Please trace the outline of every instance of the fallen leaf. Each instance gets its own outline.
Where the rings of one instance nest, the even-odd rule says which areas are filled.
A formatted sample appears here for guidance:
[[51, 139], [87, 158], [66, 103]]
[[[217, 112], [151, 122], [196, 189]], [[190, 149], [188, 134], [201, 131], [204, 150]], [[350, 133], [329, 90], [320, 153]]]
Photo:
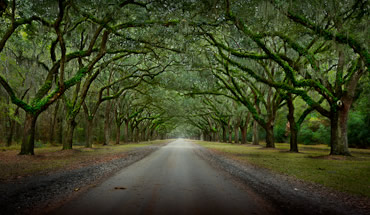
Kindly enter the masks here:
[[75, 188], [74, 191], [79, 191], [80, 188]]

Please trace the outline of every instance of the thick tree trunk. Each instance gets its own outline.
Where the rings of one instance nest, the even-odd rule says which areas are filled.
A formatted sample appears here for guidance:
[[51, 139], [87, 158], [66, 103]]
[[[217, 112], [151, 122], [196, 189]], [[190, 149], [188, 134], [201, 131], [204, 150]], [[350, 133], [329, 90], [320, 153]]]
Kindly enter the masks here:
[[259, 145], [259, 138], [258, 129], [258, 125], [257, 121], [254, 120], [253, 123], [253, 131], [252, 144], [255, 145]]
[[23, 136], [20, 155], [26, 155], [31, 154], [29, 155], [34, 155], [34, 145], [35, 133], [36, 123], [38, 115], [35, 115], [27, 113], [26, 116], [23, 132]]
[[293, 152], [299, 152], [298, 147], [298, 129], [295, 123], [294, 122], [294, 127], [293, 129], [291, 124], [290, 133], [290, 151]]
[[293, 152], [298, 152], [298, 129], [297, 125], [295, 121], [294, 114], [294, 107], [292, 97], [290, 93], [288, 96], [287, 103], [289, 111], [287, 117], [289, 122], [290, 130], [290, 151]]
[[108, 145], [110, 141], [110, 118], [111, 106], [111, 102], [109, 101], [107, 101], [105, 112], [105, 116], [104, 129], [104, 141], [103, 145]]
[[74, 119], [69, 119], [67, 123], [67, 127], [66, 136], [64, 139], [63, 144], [63, 150], [72, 149], [73, 144], [73, 140], [75, 128], [77, 124]]
[[274, 135], [273, 126], [271, 122], [269, 124], [268, 122], [265, 129], [266, 133], [266, 148], [275, 148], [274, 137]]
[[87, 148], [92, 148], [92, 135], [93, 123], [93, 119], [88, 118], [87, 121], [86, 137], [86, 141], [85, 146]]
[[330, 140], [331, 150], [330, 154], [333, 155], [347, 155], [347, 156], [351, 155], [349, 150], [348, 147], [348, 140], [347, 136], [348, 134], [347, 129], [347, 125], [349, 109], [348, 105], [342, 105], [345, 106], [336, 111], [332, 110], [330, 119], [331, 121], [331, 138]]
[[116, 144], [118, 145], [120, 142], [121, 130], [120, 132], [121, 124], [120, 123], [116, 123]]
[[235, 138], [234, 143], [238, 144], [236, 143], [239, 143], [239, 126], [235, 126], [235, 130], [234, 128], [235, 133], [234, 140]]

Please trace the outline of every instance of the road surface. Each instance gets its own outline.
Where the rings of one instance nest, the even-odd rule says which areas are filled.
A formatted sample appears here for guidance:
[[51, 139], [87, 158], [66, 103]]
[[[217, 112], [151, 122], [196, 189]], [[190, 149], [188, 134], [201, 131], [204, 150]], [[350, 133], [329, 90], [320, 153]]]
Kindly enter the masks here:
[[180, 139], [169, 144], [141, 160], [128, 167], [123, 169], [96, 187], [89, 189], [88, 191], [52, 212], [52, 214], [157, 214], [271, 214], [272, 207], [256, 193], [252, 191], [243, 185], [237, 183], [231, 177], [209, 165], [209, 164], [197, 156], [196, 151], [198, 146]]

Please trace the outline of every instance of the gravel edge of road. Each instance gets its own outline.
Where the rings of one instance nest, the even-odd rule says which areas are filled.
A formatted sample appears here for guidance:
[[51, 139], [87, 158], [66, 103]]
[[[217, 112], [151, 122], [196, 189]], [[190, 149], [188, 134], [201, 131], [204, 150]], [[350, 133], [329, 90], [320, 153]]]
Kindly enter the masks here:
[[[256, 167], [250, 164], [244, 163], [225, 156], [220, 153], [214, 152], [196, 144], [198, 147], [195, 153], [216, 168], [226, 172], [242, 183], [252, 188], [255, 192], [260, 194], [270, 201], [274, 203], [283, 214], [323, 214], [327, 215], [332, 214], [344, 214], [349, 215], [370, 214], [370, 208], [367, 207], [361, 208], [353, 204], [357, 197], [349, 196], [347, 198], [351, 200], [346, 202], [346, 197], [347, 195], [332, 191], [320, 185], [312, 183], [307, 183], [282, 174], [278, 174], [266, 169]], [[352, 202], [352, 204], [347, 203]]]
[[0, 214], [41, 214], [49, 212], [54, 208], [85, 191], [90, 187], [93, 186], [122, 169], [142, 159], [167, 144], [167, 143], [164, 144], [154, 145], [137, 148], [127, 152], [124, 157], [106, 162], [71, 170], [57, 172], [49, 175], [33, 176], [14, 182], [0, 184]]

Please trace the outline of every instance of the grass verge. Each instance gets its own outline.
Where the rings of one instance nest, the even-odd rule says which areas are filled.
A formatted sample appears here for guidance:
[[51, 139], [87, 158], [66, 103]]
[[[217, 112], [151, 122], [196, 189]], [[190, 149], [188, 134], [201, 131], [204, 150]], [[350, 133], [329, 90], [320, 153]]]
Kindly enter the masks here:
[[0, 181], [7, 181], [21, 178], [32, 175], [45, 174], [61, 170], [65, 170], [74, 169], [120, 158], [126, 156], [126, 152], [136, 148], [167, 143], [172, 140], [157, 140], [147, 142], [105, 146], [99, 145], [93, 145], [93, 148], [85, 148], [81, 146], [76, 146], [71, 150], [61, 150], [61, 146], [55, 146], [47, 145], [41, 148], [35, 148], [35, 156], [27, 155], [18, 155], [21, 147], [16, 145], [9, 147], [0, 147]]
[[275, 172], [292, 176], [305, 181], [317, 183], [343, 192], [370, 197], [370, 149], [351, 149], [353, 157], [335, 156], [328, 156], [330, 148], [325, 145], [315, 145], [313, 146], [299, 145], [300, 153], [292, 153], [288, 152], [289, 148], [289, 144], [283, 143], [276, 144], [276, 149], [268, 149], [260, 146], [233, 144], [198, 141], [196, 143], [226, 156], [260, 167], [269, 169]]

